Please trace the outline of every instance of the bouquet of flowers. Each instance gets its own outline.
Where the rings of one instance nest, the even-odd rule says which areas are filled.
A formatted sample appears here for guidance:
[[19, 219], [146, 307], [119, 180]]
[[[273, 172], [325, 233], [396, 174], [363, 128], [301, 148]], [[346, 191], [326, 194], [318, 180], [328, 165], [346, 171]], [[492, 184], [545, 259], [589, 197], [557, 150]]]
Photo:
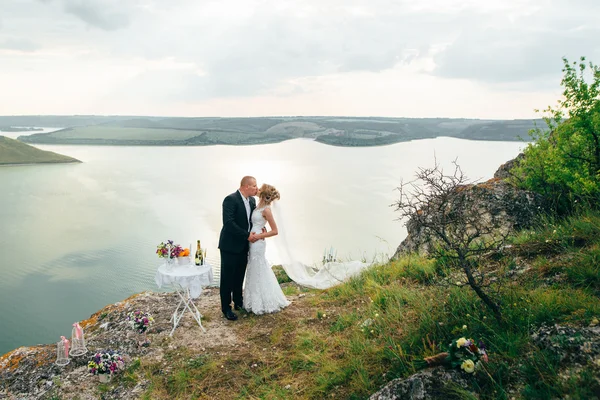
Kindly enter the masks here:
[[488, 357], [484, 344], [480, 341], [476, 346], [474, 340], [462, 337], [451, 342], [448, 348], [448, 352], [443, 352], [431, 357], [427, 357], [419, 363], [421, 367], [431, 367], [439, 365], [444, 365], [450, 368], [459, 368], [468, 373], [473, 373], [479, 365], [481, 361], [488, 362]]
[[185, 250], [178, 244], [176, 246], [172, 240], [168, 240], [166, 244], [162, 242], [157, 246], [156, 255], [157, 253], [159, 258], [170, 258], [172, 259], [180, 256]]
[[147, 312], [143, 312], [138, 310], [128, 313], [127, 320], [131, 326], [134, 330], [141, 334], [145, 332], [150, 327], [154, 320], [151, 314]]
[[96, 353], [89, 362], [88, 365], [89, 372], [94, 375], [101, 374], [111, 374], [123, 369], [124, 367], [124, 362], [122, 357], [117, 353], [113, 351], [109, 350], [110, 351], [100, 352]]

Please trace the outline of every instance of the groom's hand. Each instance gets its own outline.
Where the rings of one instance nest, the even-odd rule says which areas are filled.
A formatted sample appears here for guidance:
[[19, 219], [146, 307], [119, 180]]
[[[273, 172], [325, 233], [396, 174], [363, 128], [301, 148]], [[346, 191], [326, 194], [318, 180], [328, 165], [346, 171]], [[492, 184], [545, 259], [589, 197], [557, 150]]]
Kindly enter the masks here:
[[255, 232], [251, 232], [248, 238], [248, 242], [249, 240], [252, 244], [253, 243], [257, 241], [256, 234]]

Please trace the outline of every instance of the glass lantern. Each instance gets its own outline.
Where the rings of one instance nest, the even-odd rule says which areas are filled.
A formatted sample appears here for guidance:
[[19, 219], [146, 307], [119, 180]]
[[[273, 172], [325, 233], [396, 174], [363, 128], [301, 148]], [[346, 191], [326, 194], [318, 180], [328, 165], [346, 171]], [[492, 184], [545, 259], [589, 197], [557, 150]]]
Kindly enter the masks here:
[[61, 341], [57, 342], [57, 358], [55, 364], [59, 366], [64, 366], [70, 363], [69, 355], [69, 341], [63, 336], [61, 336]]
[[88, 352], [86, 345], [83, 329], [77, 321], [73, 326], [71, 340], [71, 344], [72, 344], [70, 352], [71, 356], [80, 356]]

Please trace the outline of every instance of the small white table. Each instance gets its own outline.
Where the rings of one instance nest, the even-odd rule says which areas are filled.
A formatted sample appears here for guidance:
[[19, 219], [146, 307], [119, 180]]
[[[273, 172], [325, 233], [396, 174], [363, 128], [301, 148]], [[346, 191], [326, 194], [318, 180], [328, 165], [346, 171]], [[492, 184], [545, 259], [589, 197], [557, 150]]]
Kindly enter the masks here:
[[201, 323], [202, 316], [193, 301], [201, 295], [203, 288], [213, 283], [213, 276], [212, 267], [208, 264], [197, 266], [193, 264], [182, 265], [175, 262], [171, 266], [163, 264], [158, 267], [155, 277], [156, 284], [160, 288], [164, 285], [171, 285], [180, 297], [180, 301], [171, 318], [173, 324], [173, 328], [170, 334], [172, 336], [186, 310], [190, 312], [202, 330], [207, 332]]

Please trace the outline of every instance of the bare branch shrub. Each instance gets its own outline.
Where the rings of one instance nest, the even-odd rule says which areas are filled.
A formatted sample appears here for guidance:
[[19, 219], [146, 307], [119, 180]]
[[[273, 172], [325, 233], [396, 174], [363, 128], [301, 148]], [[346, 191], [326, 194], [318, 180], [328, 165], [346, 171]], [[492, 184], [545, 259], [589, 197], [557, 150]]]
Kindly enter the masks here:
[[483, 290], [486, 286], [486, 277], [479, 265], [483, 255], [496, 251], [502, 246], [510, 230], [506, 224], [505, 213], [494, 205], [494, 201], [485, 201], [490, 192], [480, 189], [467, 179], [459, 165], [454, 161], [454, 172], [447, 176], [436, 161], [434, 168], [419, 168], [414, 181], [403, 183], [398, 188], [400, 195], [398, 200], [393, 205], [411, 231], [416, 232], [423, 238], [427, 238], [429, 245], [428, 253], [437, 258], [444, 259], [449, 267], [463, 271], [468, 284], [492, 312], [497, 320], [501, 321], [501, 307]]

